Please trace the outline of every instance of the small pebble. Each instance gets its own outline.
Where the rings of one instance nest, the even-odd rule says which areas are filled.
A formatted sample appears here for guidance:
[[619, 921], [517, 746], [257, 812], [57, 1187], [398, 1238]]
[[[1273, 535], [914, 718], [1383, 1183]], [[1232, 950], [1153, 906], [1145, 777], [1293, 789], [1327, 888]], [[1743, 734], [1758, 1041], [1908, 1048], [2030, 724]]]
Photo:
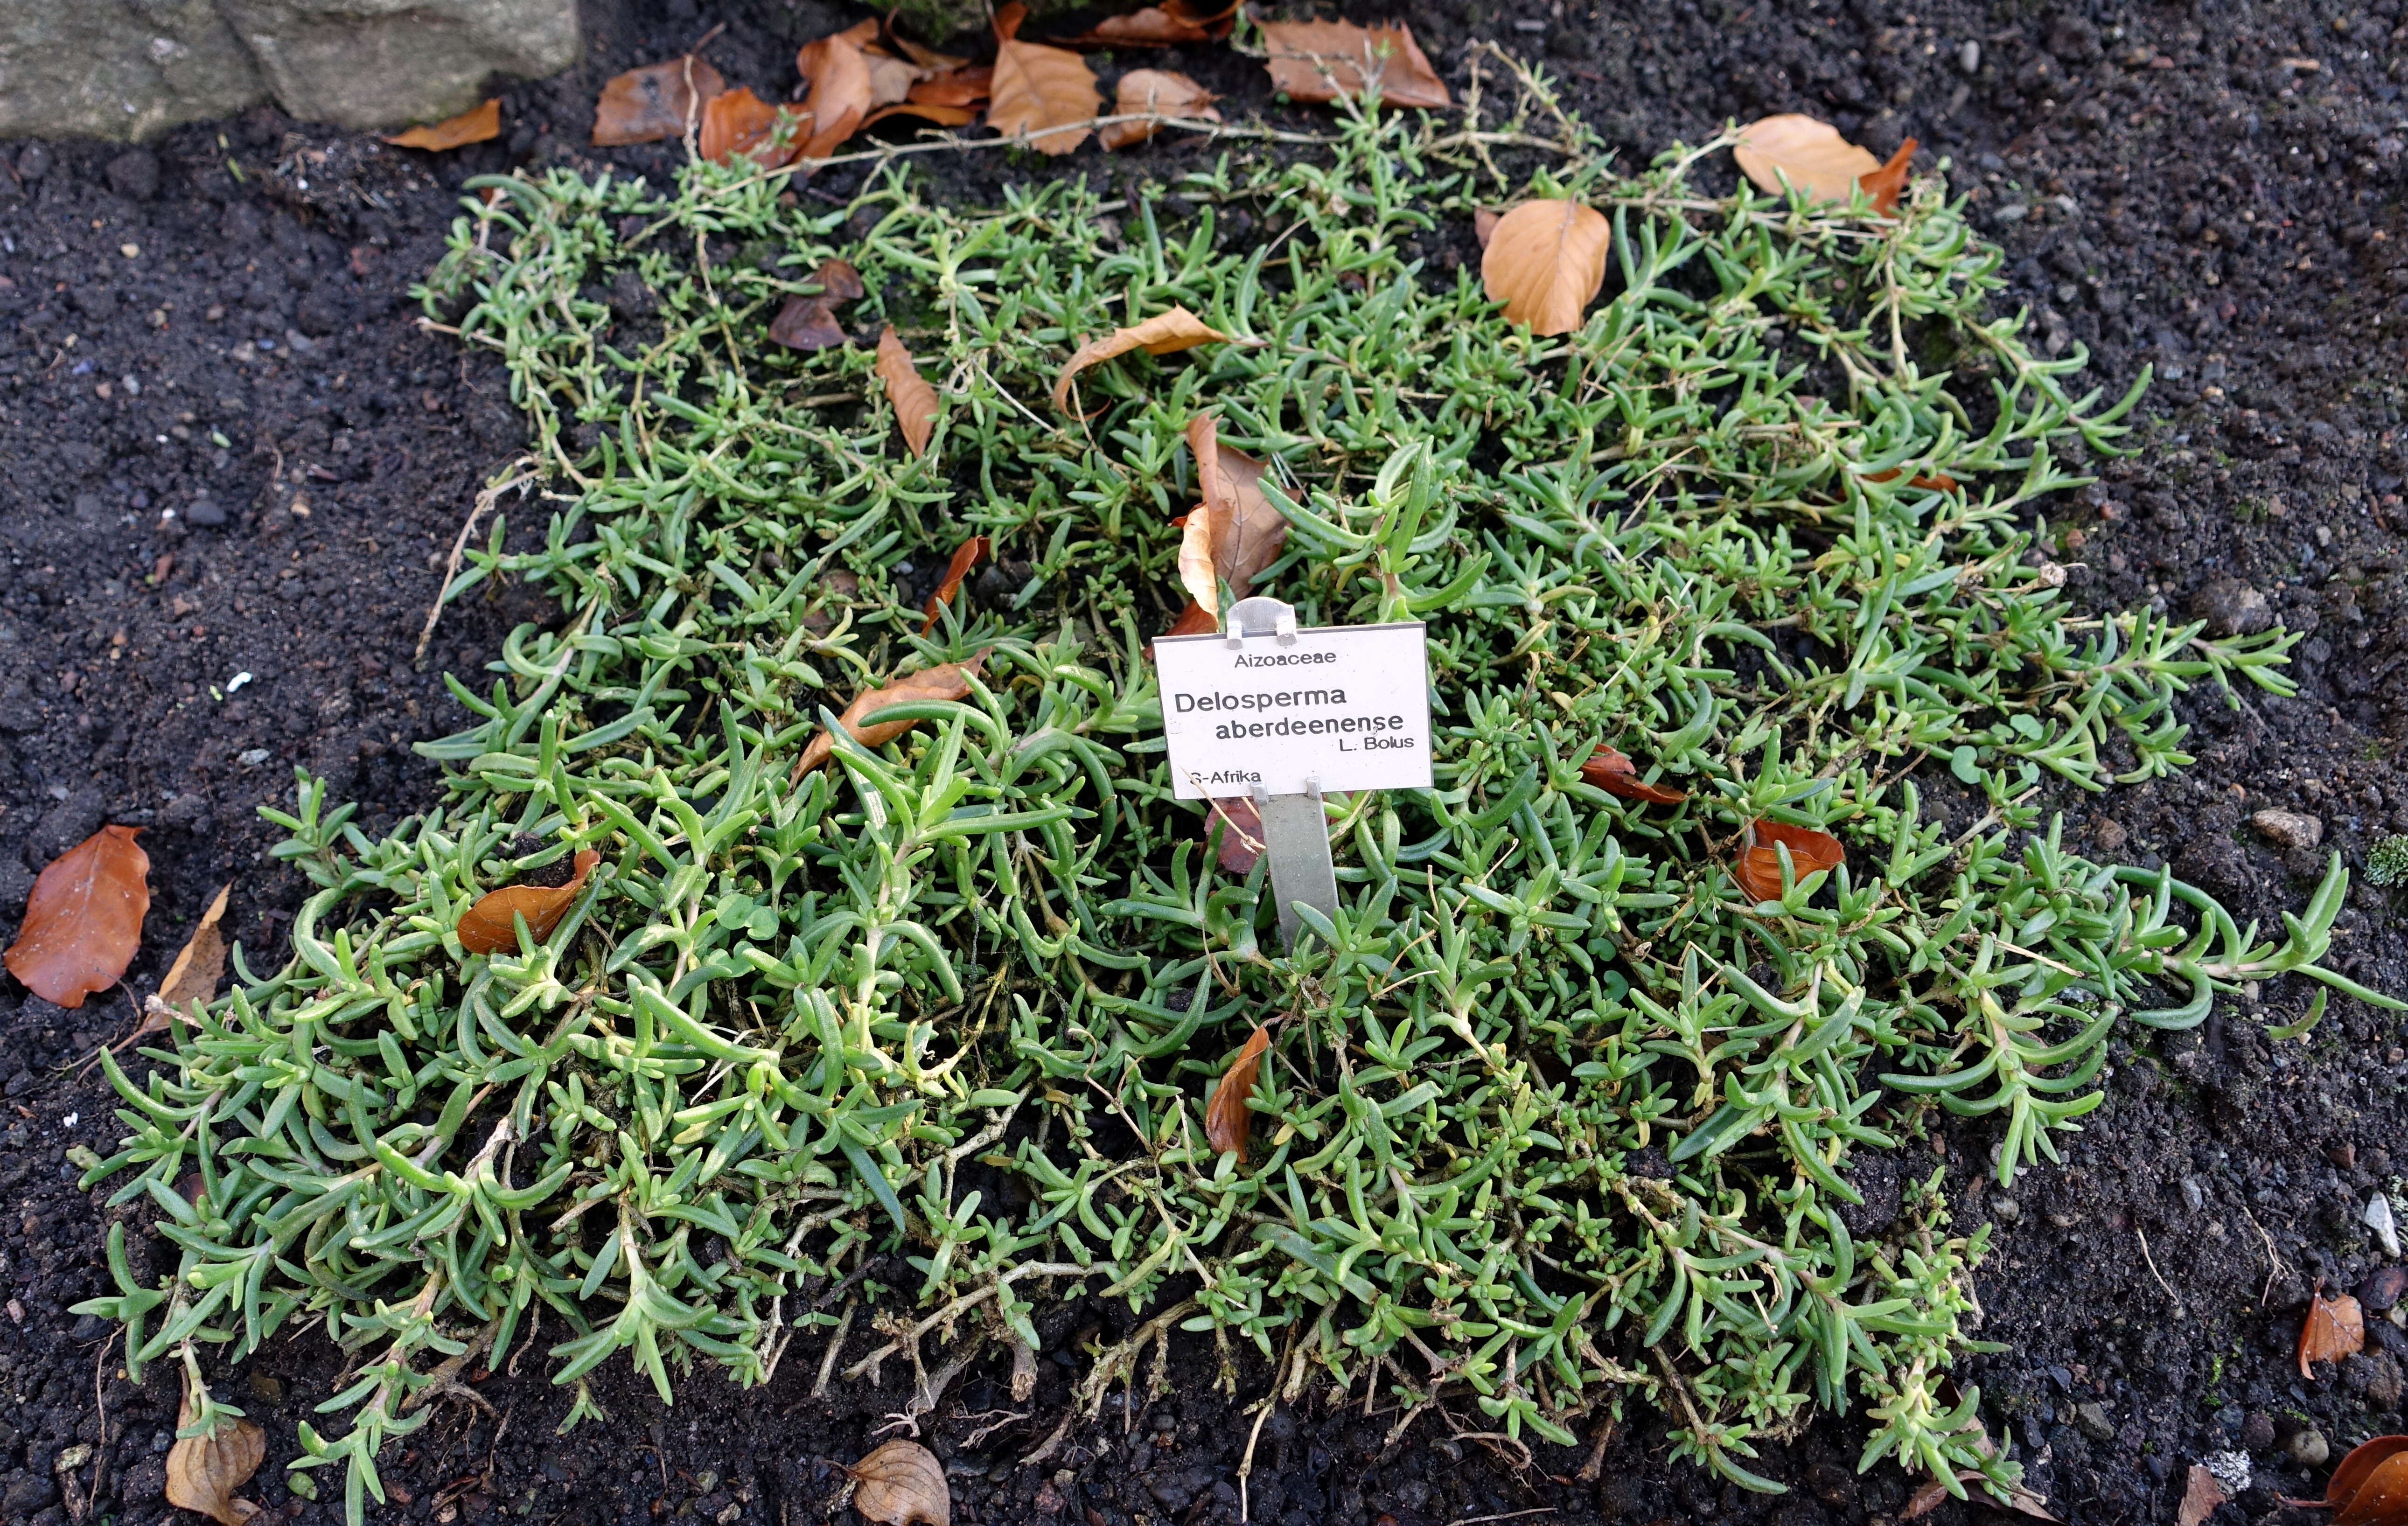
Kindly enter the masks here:
[[2387, 1196], [2378, 1191], [2372, 1196], [2362, 1211], [2362, 1220], [2373, 1234], [2387, 1254], [2397, 1258], [2402, 1253], [2394, 1214]]
[[2271, 1416], [2261, 1410], [2250, 1412], [2242, 1425], [2240, 1437], [2243, 1447], [2247, 1453], [2259, 1454], [2272, 1450], [2276, 1442], [2275, 1431]]
[[1961, 72], [1969, 76], [1977, 74], [1980, 66], [1982, 52], [1981, 45], [1977, 40], [1968, 39], [1961, 44], [1957, 53], [1957, 64]]
[[2377, 1269], [2358, 1285], [2357, 1296], [2363, 1312], [2374, 1314], [2386, 1314], [2400, 1303], [2403, 1293], [2408, 1291], [2408, 1268], [2396, 1263]]
[[2076, 1405], [2075, 1418], [2078, 1428], [2093, 1440], [2103, 1442], [2112, 1441], [2115, 1435], [2115, 1427], [2102, 1404], [2091, 1402]]
[[2314, 1468], [2322, 1466], [2329, 1457], [2329, 1446], [2320, 1432], [2311, 1428], [2295, 1433], [2286, 1444], [2284, 1449], [2292, 1462], [2303, 1467]]
[[1999, 1196], [1992, 1199], [1990, 1205], [1991, 1217], [1998, 1222], [2011, 1226], [2019, 1222], [2021, 1218], [2021, 1205], [2015, 1199], [2006, 1196]]
[[2227, 576], [2214, 579], [2202, 587], [2190, 601], [2190, 613], [2206, 623], [2208, 634], [2214, 636], [2252, 635], [2273, 624], [2273, 609], [2264, 594], [2243, 580]]
[[2251, 817], [2252, 824], [2262, 834], [2282, 848], [2311, 849], [2318, 846], [2324, 834], [2324, 823], [2319, 818], [2302, 813], [2271, 808], [2258, 811]]

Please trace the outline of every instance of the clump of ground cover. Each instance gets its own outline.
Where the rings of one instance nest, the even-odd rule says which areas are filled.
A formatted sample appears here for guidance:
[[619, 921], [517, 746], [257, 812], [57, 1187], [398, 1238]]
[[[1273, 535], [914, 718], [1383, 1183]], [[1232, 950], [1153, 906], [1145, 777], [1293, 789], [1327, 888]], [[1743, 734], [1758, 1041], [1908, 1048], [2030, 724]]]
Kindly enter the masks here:
[[[999, 212], [945, 207], [895, 167], [843, 208], [785, 195], [787, 180], [695, 164], [668, 187], [565, 172], [484, 182], [427, 294], [509, 364], [557, 505], [538, 548], [510, 551], [500, 525], [452, 592], [515, 577], [555, 594], [561, 618], [513, 633], [481, 690], [453, 681], [476, 725], [420, 749], [452, 764], [441, 805], [371, 837], [305, 778], [281, 853], [313, 879], [281, 970], [244, 981], [121, 1088], [129, 1139], [91, 1175], [154, 1202], [175, 1269], [149, 1281], [110, 1234], [130, 1364], [210, 1347], [233, 1358], [314, 1317], [359, 1362], [295, 1469], [343, 1463], [355, 1521], [380, 1447], [467, 1362], [534, 1347], [570, 1385], [624, 1350], [670, 1397], [673, 1369], [765, 1381], [800, 1333], [824, 1379], [964, 1340], [1036, 1347], [1035, 1309], [1071, 1291], [1124, 1299], [1152, 1324], [1095, 1358], [1081, 1398], [1135, 1376], [1134, 1347], [1171, 1323], [1259, 1350], [1291, 1399], [1315, 1378], [1484, 1411], [1495, 1430], [1563, 1443], [1634, 1402], [1665, 1411], [1681, 1453], [1752, 1489], [1756, 1440], [1862, 1404], [1878, 1458], [2003, 1490], [2017, 1467], [1980, 1443], [1977, 1391], [1942, 1398], [1987, 1232], [1954, 1234], [1934, 1172], [1893, 1223], [1849, 1231], [1855, 1162], [1924, 1135], [1939, 1109], [2002, 1118], [2004, 1177], [2089, 1112], [2111, 1031], [2197, 1023], [2222, 988], [2291, 970], [2379, 1001], [2317, 963], [2345, 885], [2340, 866], [2272, 942], [2182, 883], [2071, 854], [2032, 802], [2046, 776], [2089, 791], [2187, 764], [2172, 700], [2194, 681], [2285, 691], [2282, 632], [2218, 643], [2145, 611], [2092, 620], [2070, 608], [2032, 532], [2066, 451], [2112, 452], [2139, 387], [2104, 406], [1985, 307], [1999, 263], [1935, 178], [1915, 184], [1895, 221], [1691, 183], [1713, 144], [1619, 176], [1577, 128], [1542, 192], [1580, 196], [1613, 218], [1614, 270], [1580, 332], [1540, 341], [1414, 250], [1437, 224], [1529, 190], [1488, 166], [1489, 140], [1366, 115], [1286, 163], [1247, 152], [1123, 200], [1071, 179], [1013, 192]], [[1438, 786], [1333, 802], [1343, 909], [1283, 956], [1263, 877], [1216, 868], [1198, 807], [1172, 800], [1145, 642], [1178, 612], [1176, 516], [1196, 497], [1183, 429], [1209, 407], [1223, 441], [1268, 460], [1292, 535], [1257, 586], [1315, 622], [1429, 621]], [[766, 342], [767, 321], [825, 257], [849, 259], [943, 394], [930, 452], [905, 449], [861, 347], [802, 354]], [[478, 894], [589, 847], [603, 856], [573, 910], [543, 944], [469, 956], [451, 930]], [[796, 758], [858, 691], [984, 653], [968, 699], [885, 711], [915, 730], [797, 775]], [[1182, 305], [1234, 339], [1172, 359], [1121, 359], [1081, 378], [1082, 418], [1054, 412], [1047, 390], [1077, 342]], [[1728, 869], [1756, 818], [1836, 833], [1846, 864], [1751, 904]], [[1205, 1143], [1204, 1102], [1254, 1026], [1270, 1027], [1246, 1163]], [[1599, 743], [1689, 795], [1672, 807], [1617, 799], [1579, 776]], [[933, 571], [974, 534], [1004, 563], [921, 630]], [[867, 1321], [886, 1343], [847, 1370], [819, 1353]], [[1925, 795], [1953, 775], [1958, 825]]]

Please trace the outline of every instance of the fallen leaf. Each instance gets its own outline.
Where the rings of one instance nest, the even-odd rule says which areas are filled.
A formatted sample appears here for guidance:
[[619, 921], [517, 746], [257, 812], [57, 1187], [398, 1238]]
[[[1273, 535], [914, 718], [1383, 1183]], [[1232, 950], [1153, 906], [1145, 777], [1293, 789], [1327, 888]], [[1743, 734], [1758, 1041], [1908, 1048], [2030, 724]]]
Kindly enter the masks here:
[[[2009, 1500], [2002, 1505], [1987, 1492], [1974, 1492], [1971, 1497], [1994, 1509], [2008, 1509], [2040, 1521], [2056, 1522], [2059, 1519], [2046, 1508], [2046, 1496], [2016, 1483], [2009, 1485]], [[1936, 1479], [1929, 1479], [1918, 1489], [1899, 1514], [1901, 1520], [1921, 1519], [1950, 1495], [1945, 1485]], [[1976, 1469], [1958, 1469], [1956, 1476], [1960, 1484], [1982, 1480], [1985, 1476]]]
[[724, 80], [712, 66], [698, 58], [687, 57], [628, 70], [607, 82], [598, 97], [591, 141], [596, 146], [619, 146], [677, 138], [685, 133], [690, 116], [698, 121], [702, 103], [724, 92]]
[[[1211, 104], [1215, 98], [1194, 80], [1174, 71], [1138, 69], [1124, 74], [1117, 83], [1113, 115], [1142, 115], [1218, 121], [1222, 119]], [[1099, 131], [1099, 139], [1106, 149], [1117, 149], [1146, 139], [1159, 130], [1158, 121], [1119, 121], [1106, 124]]]
[[1801, 114], [1782, 114], [1763, 119], [1744, 128], [1732, 151], [1740, 168], [1758, 188], [1776, 195], [1784, 193], [1784, 180], [1819, 201], [1849, 201], [1860, 178], [1883, 173], [1885, 166], [1871, 152], [1844, 139], [1834, 126]]
[[962, 70], [969, 62], [966, 57], [941, 53], [903, 35], [890, 24], [886, 31], [886, 40], [895, 49], [932, 77]]
[[1685, 790], [1641, 781], [1632, 760], [1611, 746], [1599, 745], [1580, 768], [1584, 781], [1621, 797], [1660, 804], [1677, 804], [1688, 798]]
[[1246, 1160], [1253, 1114], [1249, 1105], [1256, 1082], [1260, 1060], [1268, 1046], [1268, 1028], [1256, 1027], [1225, 1072], [1209, 1098], [1206, 1112], [1206, 1134], [1213, 1149], [1223, 1152], [1235, 1151], [1241, 1165]]
[[923, 78], [923, 71], [909, 61], [880, 52], [865, 50], [863, 54], [868, 73], [872, 111], [908, 99], [910, 90]]
[[[987, 652], [983, 649], [964, 663], [948, 663], [904, 677], [887, 686], [857, 695], [838, 719], [845, 731], [864, 747], [876, 747], [905, 734], [919, 722], [910, 719], [863, 725], [862, 719], [887, 707], [910, 703], [961, 700], [970, 692], [970, 677], [977, 673]], [[793, 770], [796, 777], [826, 761], [834, 751], [833, 734], [824, 732], [811, 737]]]
[[813, 278], [822, 289], [817, 294], [790, 296], [771, 322], [767, 336], [776, 343], [808, 351], [838, 347], [846, 343], [848, 335], [835, 315], [834, 307], [858, 299], [866, 292], [856, 270], [848, 262], [830, 258], [821, 263]]
[[1917, 139], [1909, 136], [1891, 159], [1873, 171], [1859, 178], [1859, 182], [1867, 193], [1873, 210], [1885, 216], [1892, 213], [1908, 179], [1913, 156], [1918, 146]]
[[866, 1519], [888, 1526], [950, 1526], [950, 1495], [941, 1464], [932, 1452], [916, 1442], [898, 1438], [886, 1442], [846, 1470], [856, 1483], [852, 1507]]
[[395, 146], [438, 151], [495, 138], [500, 131], [500, 99], [491, 97], [476, 107], [437, 123], [410, 128], [397, 134], [383, 136], [383, 141]]
[[135, 840], [139, 828], [110, 823], [43, 868], [27, 900], [18, 937], [0, 959], [29, 991], [58, 1006], [79, 1009], [87, 993], [106, 990], [121, 978], [140, 946], [142, 922], [150, 903], [147, 877], [150, 860]]
[[1082, 56], [1067, 50], [1019, 41], [1015, 36], [1025, 7], [1014, 0], [995, 14], [997, 44], [987, 123], [1005, 136], [1025, 136], [1029, 146], [1052, 157], [1069, 153], [1087, 138], [1101, 104], [1093, 69]]
[[574, 855], [574, 876], [560, 886], [521, 883], [487, 891], [462, 915], [454, 928], [464, 948], [473, 955], [516, 950], [519, 945], [513, 917], [524, 919], [531, 940], [538, 946], [552, 934], [580, 892], [601, 854], [594, 849], [582, 849]]
[[704, 160], [728, 164], [740, 155], [750, 157], [763, 169], [775, 169], [794, 159], [798, 147], [791, 136], [781, 147], [773, 143], [773, 135], [781, 121], [795, 121], [794, 113], [758, 98], [749, 87], [723, 93], [704, 104], [697, 150]]
[[1844, 861], [1844, 849], [1835, 837], [1820, 831], [1758, 820], [1750, 823], [1751, 841], [1733, 868], [1734, 877], [1753, 902], [1778, 900], [1784, 892], [1779, 847], [1789, 849], [1795, 880], [1801, 881], [1816, 871], [1836, 868]]
[[910, 104], [964, 107], [980, 106], [990, 98], [994, 72], [991, 67], [980, 66], [954, 70], [924, 78], [912, 86], [906, 97]]
[[1473, 224], [1476, 241], [1484, 251], [1489, 247], [1496, 229], [1501, 220], [1501, 215], [1486, 207], [1475, 207], [1473, 215]]
[[1069, 389], [1078, 373], [1094, 364], [1140, 348], [1156, 356], [1186, 349], [1207, 343], [1226, 342], [1229, 336], [1213, 329], [1182, 307], [1174, 306], [1170, 310], [1133, 326], [1121, 328], [1102, 339], [1085, 341], [1057, 375], [1053, 390], [1053, 401], [1059, 411], [1069, 411]]
[[989, 550], [989, 541], [985, 535], [974, 535], [959, 545], [952, 556], [939, 586], [923, 606], [925, 619], [922, 634], [925, 635], [935, 623], [942, 607], [951, 603], [970, 568]]
[[939, 125], [952, 126], [966, 125], [976, 121], [979, 113], [972, 107], [907, 101], [880, 108], [864, 119], [864, 127], [894, 116], [913, 116]]
[[1218, 614], [1218, 585], [1226, 581], [1235, 601], [1249, 596], [1253, 580], [1280, 557], [1289, 524], [1260, 490], [1265, 464], [1218, 444], [1215, 417], [1206, 412], [1192, 419], [1185, 435], [1197, 461], [1203, 506], [1185, 519], [1179, 570], [1194, 603], [1208, 614]]
[[1216, 861], [1223, 869], [1240, 876], [1249, 873], [1266, 850], [1258, 808], [1251, 799], [1241, 797], [1211, 799], [1205, 825], [1206, 841], [1210, 846], [1218, 833]]
[[2330, 1526], [2408, 1526], [2408, 1434], [2374, 1437], [2352, 1449], [2337, 1466], [2328, 1481], [2324, 1503], [2337, 1508]]
[[882, 331], [875, 365], [908, 446], [915, 456], [924, 456], [932, 435], [938, 407], [937, 394], [931, 384], [920, 375], [910, 354], [898, 338], [891, 324]]
[[816, 160], [831, 155], [859, 126], [875, 103], [870, 65], [852, 35], [840, 34], [803, 45], [796, 54], [796, 67], [810, 88], [804, 103], [810, 113], [810, 135], [799, 149], [802, 157]]
[[2302, 1377], [2313, 1380], [2311, 1362], [2322, 1361], [2337, 1362], [2364, 1349], [2364, 1319], [2358, 1300], [2346, 1293], [2329, 1301], [2322, 1296], [2320, 1284], [2313, 1293], [2298, 1342], [2298, 1365]]
[[1612, 226], [1598, 210], [1570, 199], [1538, 199], [1520, 203], [1499, 217], [1486, 243], [1481, 269], [1487, 296], [1502, 303], [1506, 320], [1528, 324], [1535, 335], [1551, 335], [1573, 332], [1581, 326], [1583, 311], [1602, 287]]
[[220, 928], [231, 888], [230, 882], [219, 890], [190, 938], [173, 962], [155, 997], [170, 1009], [183, 1014], [194, 1001], [205, 1004], [213, 998], [225, 969], [228, 949]]
[[[1917, 475], [1907, 479], [1910, 487], [1942, 492], [1954, 491], [1958, 485], [1953, 478], [1942, 474], [1934, 476]], [[1889, 482], [1900, 477], [1900, 468], [1891, 468], [1882, 472], [1866, 474], [1862, 480], [1873, 482]]]
[[1131, 47], [1166, 47], [1214, 41], [1227, 35], [1234, 24], [1235, 5], [1208, 12], [1182, 0], [1167, 0], [1163, 3], [1102, 20], [1090, 31], [1066, 40], [1079, 46], [1104, 48]]
[[2227, 1499], [2221, 1483], [2212, 1472], [2203, 1465], [2194, 1462], [2188, 1467], [2185, 1490], [2177, 1512], [2177, 1526], [2201, 1526]]
[[[261, 1513], [260, 1505], [234, 1495], [256, 1472], [265, 1459], [265, 1435], [260, 1427], [247, 1419], [232, 1419], [204, 1435], [179, 1438], [171, 1448], [166, 1460], [165, 1495], [170, 1505], [206, 1515], [225, 1526], [239, 1526]], [[188, 1391], [179, 1407], [179, 1430], [193, 1423], [192, 1399]]]
[[1217, 633], [1220, 624], [1215, 614], [1191, 599], [1168, 631], [1162, 634], [1166, 637], [1177, 637]]
[[1451, 96], [1405, 24], [1367, 28], [1346, 21], [1263, 21], [1257, 23], [1265, 40], [1272, 87], [1297, 102], [1323, 102], [1364, 93], [1368, 84], [1375, 85], [1382, 102], [1392, 107], [1448, 107]]

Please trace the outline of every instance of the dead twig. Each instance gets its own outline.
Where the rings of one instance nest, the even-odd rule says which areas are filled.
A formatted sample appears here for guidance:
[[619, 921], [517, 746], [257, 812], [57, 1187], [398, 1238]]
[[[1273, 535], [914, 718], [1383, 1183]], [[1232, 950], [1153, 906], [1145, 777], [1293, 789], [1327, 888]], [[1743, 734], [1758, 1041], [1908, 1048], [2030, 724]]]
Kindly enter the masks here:
[[479, 521], [496, 506], [500, 494], [514, 488], [522, 489], [535, 481], [537, 463], [532, 456], [522, 455], [503, 469], [507, 476], [490, 483], [478, 494], [470, 512], [458, 533], [446, 562], [436, 600], [427, 616], [413, 655], [413, 666], [423, 668], [427, 649], [451, 592], [467, 544]]

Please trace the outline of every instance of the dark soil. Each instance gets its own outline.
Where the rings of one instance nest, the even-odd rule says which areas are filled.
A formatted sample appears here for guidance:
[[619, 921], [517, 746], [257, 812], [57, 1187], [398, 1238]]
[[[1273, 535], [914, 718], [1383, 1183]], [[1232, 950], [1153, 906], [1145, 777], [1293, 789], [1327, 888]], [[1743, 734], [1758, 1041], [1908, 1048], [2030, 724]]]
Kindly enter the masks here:
[[[0, 919], [13, 919], [38, 866], [108, 820], [145, 825], [154, 897], [147, 948], [121, 991], [67, 1012], [0, 982], [0, 1521], [157, 1520], [177, 1396], [171, 1365], [127, 1384], [103, 1323], [64, 1310], [102, 1290], [105, 1212], [62, 1154], [113, 1140], [112, 1097], [78, 1062], [122, 1033], [219, 884], [234, 881], [233, 929], [267, 963], [299, 895], [255, 812], [306, 765], [376, 827], [431, 800], [435, 775], [406, 745], [461, 723], [437, 673], [476, 673], [538, 599], [506, 589], [446, 613], [423, 674], [411, 656], [446, 551], [478, 489], [522, 444], [497, 367], [415, 327], [407, 288], [436, 258], [462, 178], [520, 164], [601, 160], [661, 171], [676, 146], [599, 153], [581, 145], [599, 82], [727, 24], [706, 51], [731, 82], [791, 90], [793, 45], [853, 19], [813, 3], [595, 0], [586, 63], [556, 80], [505, 90], [506, 139], [434, 158], [259, 112], [133, 150], [86, 144], [7, 146], [0, 212]], [[2348, 859], [2408, 822], [2408, 592], [2402, 583], [2401, 359], [2408, 304], [2400, 0], [2359, 6], [1714, 3], [1615, 6], [1603, 20], [1549, 6], [1415, 0], [1403, 12], [1459, 90], [1468, 38], [1539, 58], [1631, 158], [1770, 110], [1811, 110], [1885, 154], [1910, 132], [1954, 166], [2049, 347], [2090, 346], [2090, 378], [2116, 389], [2155, 363], [2144, 449], [2051, 514], [2080, 598], [2253, 621], [2258, 600], [2297, 632], [2298, 699], [2191, 697], [2193, 771], [2067, 807], [2073, 846], [2179, 872], [2262, 920], [2300, 903], [2322, 850], [2279, 849], [2248, 823], [2265, 806], [2313, 814]], [[2172, 1520], [2188, 1463], [2210, 1449], [2254, 1446], [2259, 1482], [2217, 1519], [2272, 1519], [2323, 1481], [2289, 1455], [2398, 1430], [2408, 1338], [2371, 1311], [2369, 1353], [2302, 1380], [2290, 1351], [2311, 1283], [2383, 1292], [2356, 1207], [2408, 1164], [2408, 1027], [2344, 999], [2304, 1045], [2264, 1037], [2307, 993], [2274, 981], [2186, 1035], [2128, 1034], [2103, 1107], [2067, 1156], [2003, 1194], [1983, 1182], [1998, 1123], [1963, 1120], [1942, 1140], [1958, 1223], [1998, 1226], [1977, 1289], [2000, 1353], [1966, 1362], [1988, 1422], [2068, 1520]], [[494, 1413], [452, 1402], [385, 1458], [386, 1519], [817, 1521], [910, 1383], [905, 1364], [812, 1399], [821, 1351], [801, 1341], [765, 1391], [692, 1376], [667, 1409], [615, 1364], [596, 1389], [611, 1418], [553, 1439], [568, 1403], [535, 1361], [474, 1384]], [[1793, 1492], [1760, 1500], [1668, 1463], [1661, 1421], [1637, 1418], [1604, 1442], [1599, 1483], [1576, 1482], [1583, 1454], [1540, 1445], [1526, 1464], [1469, 1408], [1423, 1416], [1398, 1442], [1395, 1401], [1357, 1391], [1273, 1410], [1254, 1445], [1250, 1515], [1285, 1526], [1525, 1519], [1853, 1521], [1897, 1517], [1914, 1485], [1892, 1464], [1857, 1476], [1860, 1420], [1821, 1421], [1758, 1464]], [[1054, 1430], [1087, 1353], [1137, 1323], [1127, 1308], [1082, 1301], [1050, 1311], [1035, 1399], [1014, 1406], [1000, 1358], [971, 1369], [924, 1429], [951, 1470], [958, 1521], [1232, 1521], [1263, 1365], [1240, 1356], [1231, 1399], [1209, 1342], [1174, 1342], [1168, 1395], [1075, 1427], [1041, 1464], [1020, 1462]], [[337, 1389], [338, 1353], [305, 1332], [221, 1383], [266, 1429], [275, 1463], [297, 1455], [294, 1426]], [[2361, 885], [2336, 934], [2334, 964], [2382, 990], [2408, 991], [2401, 905]], [[1224, 111], [1279, 113], [1247, 60], [1197, 50], [1169, 61], [1231, 97]], [[987, 202], [1012, 163], [991, 153], [921, 164], [959, 201]], [[1158, 176], [1216, 150], [1169, 143], [1071, 169]], [[251, 1493], [295, 1522], [338, 1519], [340, 1507], [289, 1498], [272, 1463]], [[515, 531], [541, 524], [543, 505], [509, 501]]]

